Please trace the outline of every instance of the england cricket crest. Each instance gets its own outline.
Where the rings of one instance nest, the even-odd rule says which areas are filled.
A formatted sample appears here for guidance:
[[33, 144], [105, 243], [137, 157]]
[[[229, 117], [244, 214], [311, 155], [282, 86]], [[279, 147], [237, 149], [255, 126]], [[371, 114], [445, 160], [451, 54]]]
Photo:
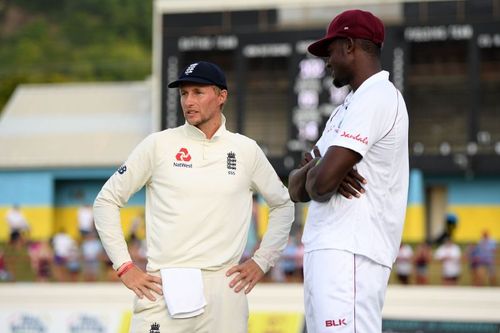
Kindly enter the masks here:
[[230, 151], [227, 155], [227, 166], [228, 174], [231, 175], [235, 175], [236, 173], [236, 168], [237, 164], [236, 155], [234, 152]]
[[150, 329], [149, 333], [160, 333], [160, 325], [156, 322], [152, 324]]

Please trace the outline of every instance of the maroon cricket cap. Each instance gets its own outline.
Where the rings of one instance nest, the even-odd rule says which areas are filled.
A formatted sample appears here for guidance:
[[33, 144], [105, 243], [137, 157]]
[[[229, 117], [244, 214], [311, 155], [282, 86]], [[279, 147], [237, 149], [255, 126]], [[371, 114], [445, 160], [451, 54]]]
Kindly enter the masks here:
[[308, 50], [311, 54], [321, 57], [325, 57], [329, 56], [328, 47], [332, 40], [337, 37], [348, 37], [369, 40], [378, 45], [382, 45], [384, 38], [384, 26], [381, 20], [369, 12], [360, 10], [347, 10], [335, 17], [330, 24], [327, 30], [325, 37], [309, 45]]

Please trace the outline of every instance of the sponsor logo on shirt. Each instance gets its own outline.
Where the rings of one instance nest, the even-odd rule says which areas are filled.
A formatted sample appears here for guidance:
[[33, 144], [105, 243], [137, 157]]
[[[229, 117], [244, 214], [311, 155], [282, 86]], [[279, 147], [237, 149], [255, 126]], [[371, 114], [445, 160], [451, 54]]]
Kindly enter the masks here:
[[346, 319], [344, 318], [336, 320], [326, 320], [325, 322], [325, 326], [328, 327], [332, 327], [347, 326]]
[[352, 134], [345, 131], [344, 130], [340, 137], [345, 137], [351, 139], [353, 139], [362, 143], [368, 145], [368, 137], [362, 137], [359, 133], [355, 135]]
[[191, 159], [191, 157], [187, 149], [182, 147], [176, 155], [176, 160], [179, 161], [189, 162]]
[[185, 163], [183, 162], [188, 162], [191, 160], [191, 156], [186, 148], [182, 147], [176, 155], [175, 157], [178, 162], [173, 162], [173, 165], [176, 167], [192, 168], [192, 163]]
[[119, 167], [117, 171], [120, 175], [124, 174], [127, 170], [127, 166], [125, 165], [123, 165]]
[[228, 174], [231, 175], [235, 175], [236, 171], [236, 162], [237, 164], [236, 156], [234, 152], [230, 151], [227, 155], [227, 164]]
[[341, 126], [343, 122], [343, 118], [342, 114], [339, 115], [342, 116], [342, 117], [339, 122], [338, 115], [342, 108], [343, 106], [347, 111], [347, 106], [342, 105], [337, 108], [332, 114], [328, 120], [325, 127], [324, 133], [328, 133], [332, 131], [336, 133], [338, 133]]
[[330, 131], [335, 131], [333, 132], [338, 133], [339, 131], [339, 126], [335, 123], [331, 122], [333, 123], [327, 124], [327, 125], [324, 132], [327, 133], [332, 132]]

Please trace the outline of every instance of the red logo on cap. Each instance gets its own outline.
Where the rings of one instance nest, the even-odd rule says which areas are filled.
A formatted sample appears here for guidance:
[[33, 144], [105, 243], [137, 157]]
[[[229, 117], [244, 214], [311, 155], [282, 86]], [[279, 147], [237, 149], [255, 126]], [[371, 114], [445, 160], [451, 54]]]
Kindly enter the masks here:
[[182, 147], [176, 155], [176, 160], [179, 161], [189, 162], [191, 159], [191, 157], [187, 149]]

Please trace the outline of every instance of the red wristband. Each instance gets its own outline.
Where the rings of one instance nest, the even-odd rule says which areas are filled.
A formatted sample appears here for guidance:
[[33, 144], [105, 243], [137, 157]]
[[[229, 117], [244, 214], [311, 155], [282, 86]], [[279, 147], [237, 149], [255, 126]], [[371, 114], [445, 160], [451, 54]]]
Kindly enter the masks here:
[[124, 274], [134, 266], [134, 263], [132, 262], [127, 262], [120, 266], [120, 267], [117, 272], [118, 277], [120, 277]]

